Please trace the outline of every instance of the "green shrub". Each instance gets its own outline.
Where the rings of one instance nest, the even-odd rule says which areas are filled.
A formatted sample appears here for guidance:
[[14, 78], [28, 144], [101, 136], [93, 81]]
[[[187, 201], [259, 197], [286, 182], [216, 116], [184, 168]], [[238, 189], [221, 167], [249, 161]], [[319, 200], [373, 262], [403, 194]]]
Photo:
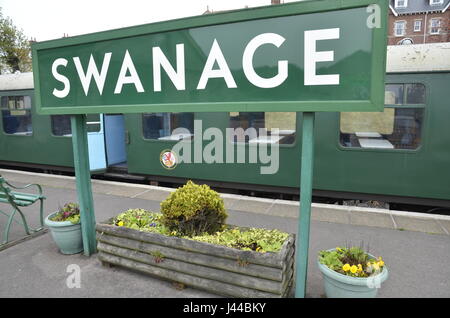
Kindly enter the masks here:
[[178, 232], [179, 234], [187, 236], [193, 236], [205, 233], [211, 234], [221, 230], [228, 215], [225, 210], [224, 203], [217, 192], [212, 190], [206, 185], [198, 185], [189, 180], [187, 184], [171, 193], [168, 198], [161, 203], [161, 210], [162, 216], [161, 221], [169, 230]]

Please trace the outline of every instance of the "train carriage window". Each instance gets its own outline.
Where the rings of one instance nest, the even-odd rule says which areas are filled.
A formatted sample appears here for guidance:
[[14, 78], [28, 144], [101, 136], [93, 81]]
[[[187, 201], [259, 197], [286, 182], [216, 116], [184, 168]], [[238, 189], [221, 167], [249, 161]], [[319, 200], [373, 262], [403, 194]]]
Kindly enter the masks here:
[[71, 136], [71, 124], [70, 115], [52, 115], [51, 118], [51, 122], [52, 134], [55, 136]]
[[389, 84], [385, 86], [385, 104], [388, 105], [396, 105], [403, 104], [404, 90], [404, 86], [401, 84]]
[[406, 90], [406, 104], [425, 104], [425, 86], [422, 84], [407, 84], [406, 86], [405, 84]]
[[385, 92], [385, 108], [383, 112], [363, 113], [365, 112], [342, 112], [340, 118], [340, 142], [342, 146], [350, 148], [395, 149], [416, 149], [420, 146], [425, 106], [425, 86], [422, 84], [387, 84]]
[[32, 135], [31, 103], [31, 96], [1, 96], [0, 108], [2, 113], [3, 129], [6, 134], [23, 135], [28, 136]]
[[87, 131], [90, 132], [94, 133], [96, 132], [100, 132], [101, 128], [100, 114], [87, 114], [86, 117]]
[[233, 131], [230, 137], [232, 142], [259, 143], [268, 143], [293, 144], [295, 140], [296, 126], [296, 112], [231, 112], [229, 126]]
[[[71, 136], [72, 132], [71, 131], [71, 124], [70, 115], [51, 115], [51, 124], [52, 134], [55, 136]], [[87, 132], [100, 132], [101, 128], [100, 114], [88, 114], [86, 122], [87, 126]]]
[[177, 141], [183, 139], [192, 139], [193, 135], [194, 119], [194, 113], [145, 113], [142, 115], [143, 139], [149, 139], [165, 141]]

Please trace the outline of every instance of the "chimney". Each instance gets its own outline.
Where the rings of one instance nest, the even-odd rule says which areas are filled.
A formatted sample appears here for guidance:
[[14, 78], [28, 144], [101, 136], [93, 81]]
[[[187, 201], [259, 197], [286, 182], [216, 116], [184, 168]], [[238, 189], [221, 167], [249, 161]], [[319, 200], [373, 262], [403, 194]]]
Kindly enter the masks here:
[[280, 4], [280, 1], [282, 0], [271, 0], [271, 5], [276, 5]]

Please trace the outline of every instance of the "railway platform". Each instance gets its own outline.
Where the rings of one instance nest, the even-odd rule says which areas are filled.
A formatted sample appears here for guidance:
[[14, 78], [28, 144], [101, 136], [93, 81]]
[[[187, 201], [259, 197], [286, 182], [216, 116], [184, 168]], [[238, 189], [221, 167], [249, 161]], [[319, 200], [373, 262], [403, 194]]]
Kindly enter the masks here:
[[[450, 297], [450, 239], [450, 216], [445, 216], [367, 208], [319, 204], [313, 204], [312, 212], [307, 289], [307, 297], [323, 297], [322, 277], [317, 267], [316, 258], [318, 251], [348, 244], [369, 246], [371, 254], [382, 255], [391, 275], [378, 293], [378, 297]], [[96, 256], [86, 257], [82, 254], [72, 255], [61, 255], [48, 232], [0, 250], [0, 297], [157, 297], [190, 298], [219, 296], [188, 287], [180, 289], [168, 282], [116, 267], [110, 268], [102, 267]], [[297, 228], [298, 202], [257, 198], [226, 194], [222, 194], [229, 215], [228, 223], [242, 226], [274, 228], [295, 234]], [[130, 208], [142, 208], [153, 211], [159, 211], [159, 204], [174, 189], [145, 185], [93, 180], [92, 185], [97, 222], [103, 221]], [[32, 183], [40, 184], [47, 199], [45, 203], [45, 215], [52, 213], [65, 203], [77, 200], [74, 177], [59, 176], [0, 169], [0, 174], [14, 184], [21, 185]], [[69, 288], [66, 282], [69, 275], [67, 269], [73, 263], [81, 268], [81, 288]], [[11, 240], [20, 240], [25, 234], [22, 227], [16, 224], [11, 229]], [[38, 214], [32, 207], [27, 209], [32, 226], [38, 223]], [[4, 228], [5, 218], [0, 218], [0, 228]]]

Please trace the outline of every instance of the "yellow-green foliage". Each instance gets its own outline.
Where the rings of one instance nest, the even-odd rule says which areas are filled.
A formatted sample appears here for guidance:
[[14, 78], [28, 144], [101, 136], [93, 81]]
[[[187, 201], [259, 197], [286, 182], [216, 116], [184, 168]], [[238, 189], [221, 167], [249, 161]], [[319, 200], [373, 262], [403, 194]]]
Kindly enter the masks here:
[[206, 185], [198, 185], [189, 180], [187, 184], [171, 193], [168, 198], [161, 203], [161, 212], [163, 216], [161, 222], [172, 231], [176, 231], [182, 235], [191, 236], [206, 233], [214, 233], [222, 229], [228, 215], [225, 210], [224, 203], [222, 199], [216, 191], [212, 190]]
[[276, 229], [272, 230], [252, 228], [248, 229], [228, 228], [222, 231], [212, 234], [192, 237], [191, 239], [198, 241], [235, 248], [243, 250], [251, 250], [264, 253], [265, 252], [278, 252], [289, 235]]
[[[175, 236], [213, 244], [225, 246], [242, 250], [251, 250], [263, 253], [266, 252], [278, 252], [288, 236], [288, 234], [277, 230], [258, 229], [254, 228], [247, 229], [228, 226], [223, 226], [223, 229], [212, 234], [205, 233], [194, 236], [187, 236], [176, 230], [169, 230], [166, 226], [161, 223], [163, 217], [161, 214], [148, 211], [141, 209], [129, 209], [113, 219], [112, 224], [121, 227], [125, 227], [141, 231], [156, 233], [169, 236]], [[159, 262], [164, 260], [164, 256], [158, 250], [149, 254], [155, 257], [155, 261]], [[245, 266], [245, 260], [241, 260], [242, 266]]]

